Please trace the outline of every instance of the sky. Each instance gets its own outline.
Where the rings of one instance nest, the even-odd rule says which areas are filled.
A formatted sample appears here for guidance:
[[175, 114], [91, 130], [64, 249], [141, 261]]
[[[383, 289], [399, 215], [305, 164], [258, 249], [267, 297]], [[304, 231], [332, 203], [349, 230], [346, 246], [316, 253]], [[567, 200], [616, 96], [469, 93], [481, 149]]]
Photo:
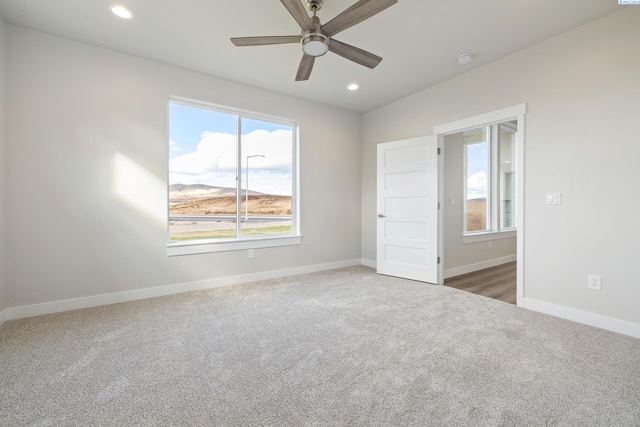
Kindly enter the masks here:
[[487, 142], [470, 144], [467, 151], [467, 199], [487, 198], [487, 182], [488, 160], [487, 154], [488, 146]]
[[292, 127], [252, 119], [242, 118], [241, 163], [237, 169], [236, 143], [237, 119], [235, 115], [170, 102], [169, 121], [169, 184], [204, 184], [219, 187], [236, 187], [236, 173], [241, 173], [241, 188], [246, 189], [246, 168], [248, 155], [249, 175], [249, 190], [278, 195], [292, 195]]
[[[467, 150], [466, 156], [467, 162], [467, 200], [471, 199], [486, 198], [488, 193], [489, 153], [489, 142], [490, 136], [489, 127], [484, 127], [465, 131], [465, 138]], [[501, 129], [499, 137], [500, 172], [509, 172], [513, 171], [513, 165], [508, 164], [514, 162], [515, 150], [515, 134], [510, 126], [506, 129], [502, 128], [503, 124], [500, 124]]]
[[[170, 106], [169, 147], [169, 184], [204, 184], [219, 187], [236, 187], [236, 145], [237, 115], [189, 106], [171, 102]], [[241, 159], [240, 170], [242, 190], [246, 188], [246, 160], [249, 155], [249, 190], [278, 195], [292, 195], [292, 127], [253, 119], [242, 118]], [[487, 198], [487, 150], [488, 152], [487, 133], [483, 130], [479, 133], [473, 129], [478, 142], [467, 145], [467, 199]]]

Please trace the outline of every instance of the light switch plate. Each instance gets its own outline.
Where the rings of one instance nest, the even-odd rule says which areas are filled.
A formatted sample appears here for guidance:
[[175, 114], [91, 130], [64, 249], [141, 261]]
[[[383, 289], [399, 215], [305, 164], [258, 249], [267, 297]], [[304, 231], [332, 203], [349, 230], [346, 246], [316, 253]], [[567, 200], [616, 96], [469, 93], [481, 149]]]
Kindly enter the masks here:
[[562, 194], [560, 193], [546, 193], [546, 204], [549, 205], [558, 205], [562, 204]]

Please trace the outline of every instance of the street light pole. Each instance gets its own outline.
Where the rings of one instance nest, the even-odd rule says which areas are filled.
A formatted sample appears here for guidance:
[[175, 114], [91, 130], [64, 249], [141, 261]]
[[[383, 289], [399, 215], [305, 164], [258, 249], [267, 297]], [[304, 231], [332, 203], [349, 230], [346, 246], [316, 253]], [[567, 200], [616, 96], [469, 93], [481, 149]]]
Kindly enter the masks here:
[[252, 155], [246, 157], [246, 166], [245, 170], [246, 178], [246, 185], [245, 194], [246, 198], [245, 203], [245, 221], [248, 221], [248, 206], [249, 194], [248, 196], [249, 190], [249, 159], [253, 157], [266, 157], [263, 155]]

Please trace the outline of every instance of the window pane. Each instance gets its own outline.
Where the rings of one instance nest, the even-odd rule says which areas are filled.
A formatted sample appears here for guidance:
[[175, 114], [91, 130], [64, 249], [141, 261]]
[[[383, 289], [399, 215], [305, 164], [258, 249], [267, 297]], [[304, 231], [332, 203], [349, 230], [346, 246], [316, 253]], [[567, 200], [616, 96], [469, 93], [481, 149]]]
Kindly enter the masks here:
[[293, 176], [292, 172], [293, 156], [293, 130], [291, 126], [245, 118], [241, 118], [241, 151], [242, 207], [241, 232], [243, 236], [256, 235], [267, 235], [287, 234], [292, 232], [292, 210]]
[[295, 124], [285, 121], [242, 117], [243, 115], [172, 100], [169, 104], [169, 241], [224, 239], [239, 240], [256, 235], [291, 235], [296, 224], [292, 217], [293, 212], [294, 175]]
[[236, 115], [188, 106], [171, 102], [169, 108], [169, 240], [192, 240], [236, 237], [237, 199], [236, 181], [237, 169], [237, 119]]
[[488, 127], [470, 130], [464, 132], [466, 155], [465, 157], [466, 161], [465, 167], [466, 175], [465, 214], [466, 222], [465, 232], [482, 231], [488, 230], [488, 217], [489, 205], [488, 201], [489, 189], [488, 183], [489, 171], [489, 152]]
[[516, 188], [515, 152], [516, 130], [516, 123], [514, 122], [499, 124], [500, 130], [499, 148], [500, 152], [500, 169], [499, 173], [500, 184], [500, 219], [499, 223], [501, 229], [507, 229], [516, 227], [515, 218]]

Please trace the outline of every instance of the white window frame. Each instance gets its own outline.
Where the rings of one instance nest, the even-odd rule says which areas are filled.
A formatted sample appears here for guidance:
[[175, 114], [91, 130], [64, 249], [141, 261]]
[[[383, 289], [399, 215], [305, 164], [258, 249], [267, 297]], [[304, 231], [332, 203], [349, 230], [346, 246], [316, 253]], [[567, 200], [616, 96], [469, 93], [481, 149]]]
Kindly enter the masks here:
[[[488, 153], [487, 178], [488, 182], [487, 195], [487, 203], [486, 230], [474, 231], [466, 231], [467, 227], [467, 208], [465, 202], [463, 220], [463, 243], [472, 243], [493, 240], [512, 238], [517, 236], [517, 219], [513, 226], [505, 229], [500, 227], [500, 199], [499, 194], [500, 170], [499, 127], [504, 121], [481, 126], [487, 128], [488, 139], [487, 143]], [[468, 175], [467, 170], [468, 165], [467, 152], [468, 146], [480, 143], [480, 142], [464, 143], [463, 158], [464, 181], [463, 184], [464, 197], [466, 203], [467, 189], [467, 179]], [[513, 147], [517, 150], [517, 142]]]
[[[223, 239], [204, 239], [181, 241], [167, 241], [167, 256], [174, 256], [266, 248], [283, 246], [298, 245], [302, 243], [302, 236], [300, 230], [299, 164], [299, 131], [297, 122], [287, 119], [220, 106], [200, 101], [195, 101], [177, 97], [169, 97], [167, 104], [167, 116], [168, 120], [170, 104], [174, 103], [197, 108], [201, 108], [238, 116], [237, 127], [237, 161], [241, 169], [241, 152], [240, 148], [241, 124], [242, 118], [264, 121], [292, 127], [292, 182], [291, 233], [283, 234], [242, 236], [240, 232], [241, 222], [237, 222], [238, 233], [236, 237]], [[167, 177], [169, 177], [169, 122], [167, 119]], [[241, 181], [238, 175], [237, 184], [238, 193], [237, 197], [238, 205], [237, 214], [240, 218], [242, 213], [239, 208]], [[169, 235], [169, 204], [167, 199], [167, 239]], [[167, 194], [170, 185], [167, 180]]]

